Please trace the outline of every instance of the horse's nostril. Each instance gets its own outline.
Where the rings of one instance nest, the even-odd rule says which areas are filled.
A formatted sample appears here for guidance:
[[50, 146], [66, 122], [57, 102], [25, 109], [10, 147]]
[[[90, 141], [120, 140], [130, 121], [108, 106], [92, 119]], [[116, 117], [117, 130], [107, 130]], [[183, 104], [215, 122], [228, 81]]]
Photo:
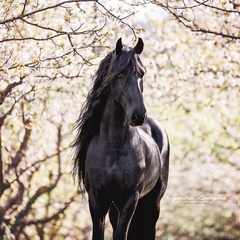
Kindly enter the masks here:
[[131, 124], [134, 126], [142, 125], [144, 123], [145, 119], [145, 114], [143, 115], [139, 115], [135, 113], [133, 113], [131, 117]]
[[137, 120], [138, 118], [138, 117], [136, 113], [133, 113], [132, 116], [132, 120]]

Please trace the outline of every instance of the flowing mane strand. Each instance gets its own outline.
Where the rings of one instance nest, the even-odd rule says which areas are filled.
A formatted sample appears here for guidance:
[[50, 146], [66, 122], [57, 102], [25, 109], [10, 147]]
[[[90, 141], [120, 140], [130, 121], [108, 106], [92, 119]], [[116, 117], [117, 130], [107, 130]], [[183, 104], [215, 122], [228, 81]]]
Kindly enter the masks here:
[[75, 124], [74, 129], [77, 130], [77, 135], [72, 145], [74, 149], [73, 168], [72, 172], [74, 177], [78, 179], [78, 182], [81, 189], [83, 189], [84, 180], [85, 172], [85, 163], [86, 153], [90, 142], [94, 134], [99, 131], [102, 113], [103, 112], [108, 95], [109, 91], [109, 83], [118, 75], [122, 73], [126, 74], [130, 71], [136, 71], [141, 73], [145, 71], [143, 66], [138, 56], [135, 52], [133, 48], [124, 47], [122, 53], [116, 56], [115, 50], [111, 52], [102, 60], [96, 73], [94, 79], [93, 85], [87, 96], [86, 100], [82, 108], [78, 119]]

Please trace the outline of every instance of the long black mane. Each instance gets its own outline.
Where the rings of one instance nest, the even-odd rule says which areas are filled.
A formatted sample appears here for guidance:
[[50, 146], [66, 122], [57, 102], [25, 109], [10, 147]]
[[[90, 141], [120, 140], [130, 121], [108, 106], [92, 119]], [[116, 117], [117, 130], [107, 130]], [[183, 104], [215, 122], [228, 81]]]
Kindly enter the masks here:
[[120, 54], [116, 54], [115, 50], [111, 52], [102, 60], [96, 73], [94, 78], [94, 82], [92, 87], [87, 96], [87, 98], [82, 108], [78, 119], [75, 124], [75, 130], [77, 130], [77, 135], [75, 140], [73, 143], [74, 150], [73, 169], [73, 176], [78, 179], [78, 183], [82, 189], [82, 182], [84, 185], [85, 167], [85, 163], [86, 153], [90, 142], [94, 134], [98, 132], [101, 120], [101, 117], [103, 112], [110, 88], [109, 87], [109, 83], [116, 78], [117, 75], [122, 74], [126, 74], [132, 71], [142, 72], [144, 68], [138, 56], [133, 48], [124, 47]]

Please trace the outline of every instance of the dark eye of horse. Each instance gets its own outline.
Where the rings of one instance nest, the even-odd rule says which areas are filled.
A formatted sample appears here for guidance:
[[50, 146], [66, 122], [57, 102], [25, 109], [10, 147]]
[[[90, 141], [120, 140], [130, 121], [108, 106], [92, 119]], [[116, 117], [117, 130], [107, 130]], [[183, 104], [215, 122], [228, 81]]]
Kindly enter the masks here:
[[120, 78], [123, 78], [125, 75], [122, 73], [118, 74], [119, 79]]

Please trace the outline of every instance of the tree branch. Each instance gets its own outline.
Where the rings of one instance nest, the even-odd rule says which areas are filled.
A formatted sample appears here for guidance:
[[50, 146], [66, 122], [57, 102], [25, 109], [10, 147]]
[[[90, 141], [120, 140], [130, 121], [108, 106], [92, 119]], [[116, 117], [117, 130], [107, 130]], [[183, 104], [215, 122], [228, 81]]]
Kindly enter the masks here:
[[58, 220], [60, 218], [60, 214], [62, 214], [69, 206], [74, 200], [76, 198], [77, 194], [77, 192], [75, 195], [71, 197], [69, 201], [64, 203], [64, 207], [63, 207], [60, 209], [55, 213], [48, 217], [47, 217], [40, 219], [34, 219], [28, 220], [24, 222], [25, 226], [31, 225], [33, 224], [35, 225], [40, 224], [44, 224], [49, 222], [53, 220]]
[[197, 4], [202, 5], [208, 8], [211, 8], [218, 11], [228, 13], [235, 13], [240, 14], [240, 11], [234, 9], [234, 10], [227, 9], [218, 7], [213, 5], [205, 4], [210, 1], [208, 0], [207, 0], [203, 2], [202, 3], [197, 0], [194, 0]]
[[198, 29], [192, 29], [190, 30], [194, 32], [203, 33], [210, 34], [223, 37], [223, 38], [227, 38], [236, 40], [240, 39], [240, 35], [238, 36], [237, 36], [230, 34], [226, 34], [222, 32], [219, 32], [207, 29], [200, 28]]
[[25, 2], [23, 4], [23, 9], [21, 15], [22, 16], [24, 16], [25, 8], [26, 10], [27, 2], [29, 0], [25, 0]]
[[[8, 200], [4, 206], [3, 204], [2, 211], [4, 213], [10, 208], [18, 202], [22, 202], [23, 195], [25, 190], [25, 188], [22, 182], [21, 183], [19, 179], [17, 179], [18, 186], [17, 191], [18, 192], [14, 195], [9, 197]], [[19, 203], [18, 205], [20, 205]]]
[[25, 156], [25, 152], [27, 148], [28, 143], [32, 130], [33, 129], [25, 127], [25, 132], [23, 140], [20, 147], [15, 156], [12, 160], [11, 168], [17, 168], [18, 164], [23, 160], [21, 159]]
[[[210, 1], [209, 0], [205, 0], [201, 2], [197, 0], [192, 1], [196, 4], [190, 5], [186, 5], [186, 3], [182, 0], [182, 3], [179, 7], [179, 4], [175, 4], [174, 6], [169, 5], [168, 1], [166, 4], [156, 0], [152, 3], [164, 9], [170, 13], [176, 20], [184, 26], [189, 29], [193, 32], [196, 32], [205, 34], [209, 34], [217, 36], [220, 36], [224, 38], [228, 38], [232, 40], [236, 40], [240, 39], [240, 37], [238, 33], [238, 31], [234, 31], [234, 27], [236, 28], [238, 27], [228, 25], [231, 30], [231, 33], [223, 33], [222, 30], [218, 31], [213, 28], [211, 29], [206, 26], [205, 27], [201, 27], [196, 19], [193, 20], [189, 18], [184, 16], [185, 10], [192, 9], [193, 13], [195, 17], [194, 10], [194, 9], [205, 10], [207, 9], [212, 10], [212, 14], [215, 15], [222, 13], [220, 14], [231, 14], [231, 16], [233, 16], [237, 14], [240, 15], [240, 11], [239, 11], [234, 8], [233, 10], [231, 9], [227, 9], [223, 7], [219, 7], [212, 4], [206, 4]], [[181, 11], [179, 14], [179, 10]]]
[[[24, 18], [28, 17], [37, 13], [43, 12], [47, 10], [53, 9], [61, 6], [65, 4], [75, 3], [80, 2], [93, 2], [97, 0], [66, 0], [68, 1], [64, 1], [57, 4], [40, 9], [24, 14], [24, 11], [22, 11], [22, 12], [19, 16], [8, 19], [5, 20], [0, 22], [0, 24], [4, 24], [18, 20], [22, 20]], [[26, 0], [24, 5], [25, 7], [26, 2]]]
[[[2, 149], [2, 130], [0, 125], [0, 199], [3, 193], [9, 186], [9, 184], [5, 181], [4, 174], [3, 164]], [[1, 214], [2, 216], [1, 212], [2, 212], [0, 209], [0, 226], [1, 224]]]
[[130, 16], [134, 14], [131, 14], [126, 17], [121, 18], [115, 15], [110, 11], [102, 4], [98, 1], [97, 2], [98, 6], [99, 5], [110, 15], [121, 22], [121, 23], [125, 25], [131, 29], [135, 38], [137, 38], [136, 34], [133, 27], [132, 27], [127, 23], [122, 20], [125, 19]]
[[36, 41], [44, 41], [51, 40], [60, 36], [65, 35], [63, 34], [57, 34], [52, 36], [44, 38], [27, 37], [15, 38], [11, 38], [0, 40], [0, 43], [4, 42], [19, 41], [33, 40]]
[[57, 147], [56, 145], [57, 151], [58, 169], [58, 173], [56, 178], [53, 183], [48, 186], [43, 186], [39, 187], [37, 191], [35, 193], [29, 200], [25, 206], [23, 210], [18, 213], [15, 219], [15, 221], [11, 228], [12, 232], [16, 234], [19, 234], [22, 230], [24, 226], [23, 222], [23, 218], [32, 210], [32, 206], [38, 198], [42, 195], [46, 193], [50, 193], [57, 185], [59, 181], [62, 174], [61, 167], [61, 149], [60, 149], [62, 137], [61, 132], [61, 126], [59, 126], [57, 130]]
[[14, 83], [8, 85], [4, 91], [0, 93], [0, 106], [4, 101], [5, 99], [11, 91], [12, 89], [21, 84], [22, 84], [23, 80], [25, 77], [20, 77], [20, 80], [18, 82], [14, 82]]

